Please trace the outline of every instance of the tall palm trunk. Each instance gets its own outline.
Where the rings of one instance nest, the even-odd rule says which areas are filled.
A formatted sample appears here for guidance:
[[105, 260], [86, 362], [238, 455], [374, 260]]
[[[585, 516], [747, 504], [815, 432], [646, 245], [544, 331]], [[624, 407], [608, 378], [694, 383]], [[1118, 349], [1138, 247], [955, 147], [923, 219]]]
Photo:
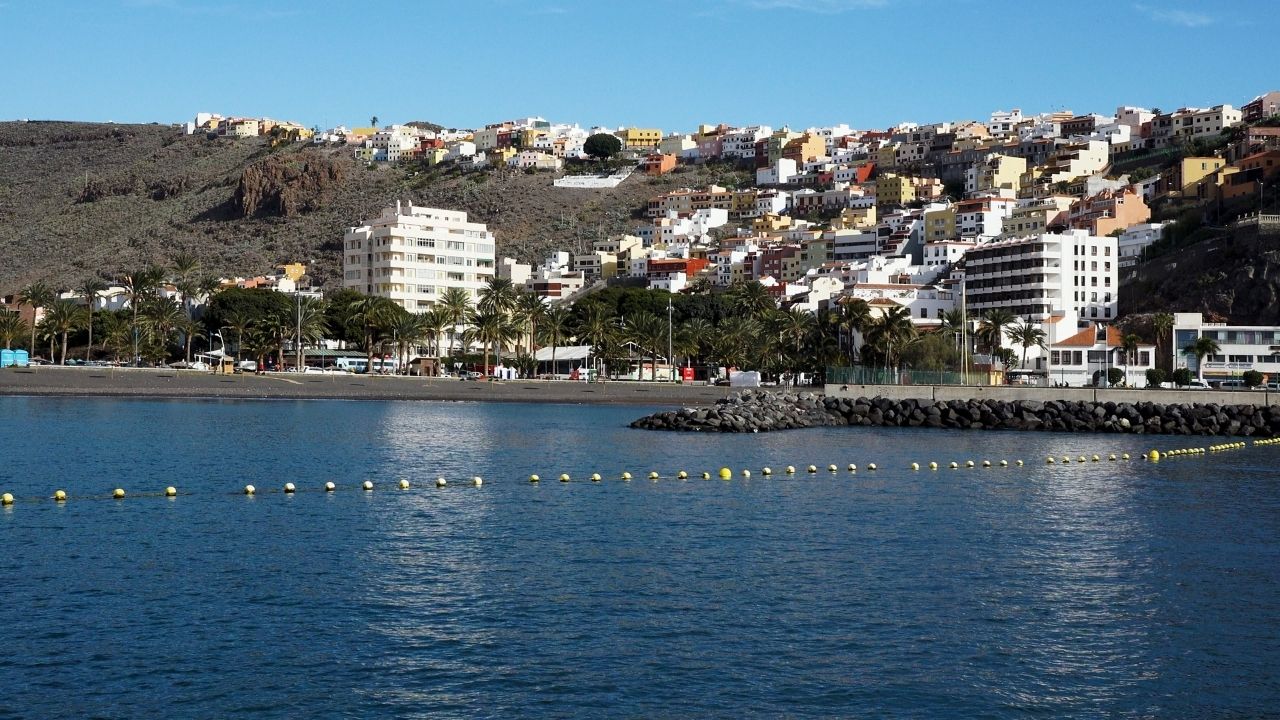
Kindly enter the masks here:
[[67, 344], [68, 332], [64, 331], [61, 335], [61, 348], [60, 365], [66, 365]]
[[93, 335], [94, 299], [90, 296], [88, 303], [88, 318], [87, 323], [88, 337], [86, 347], [85, 359], [86, 363], [90, 361], [93, 342]]

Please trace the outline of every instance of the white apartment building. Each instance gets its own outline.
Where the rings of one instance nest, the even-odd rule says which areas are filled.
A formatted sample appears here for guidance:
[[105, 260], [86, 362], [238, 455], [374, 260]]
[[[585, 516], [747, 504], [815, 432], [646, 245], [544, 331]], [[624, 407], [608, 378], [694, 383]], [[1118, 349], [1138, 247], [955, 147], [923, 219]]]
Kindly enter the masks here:
[[1117, 316], [1119, 260], [1117, 238], [1092, 236], [1083, 230], [1072, 230], [1062, 234], [1045, 233], [1028, 238], [1003, 241], [977, 246], [965, 255], [965, 290], [968, 311], [976, 315], [998, 307], [1035, 322], [1046, 322], [1054, 313], [1082, 321], [1109, 321]]
[[732, 131], [723, 135], [721, 157], [736, 159], [754, 159], [756, 154], [756, 143], [771, 136], [774, 130], [769, 126], [751, 126]]
[[1138, 224], [1125, 229], [1118, 239], [1120, 266], [1123, 269], [1134, 266], [1140, 259], [1144, 250], [1162, 237], [1164, 228], [1167, 223], [1158, 222]]
[[405, 205], [398, 202], [394, 207], [385, 208], [379, 217], [361, 226], [350, 228], [344, 236], [343, 286], [370, 295], [389, 298], [411, 312], [421, 312], [435, 305], [448, 288], [463, 288], [473, 297], [495, 273], [495, 238], [484, 224], [468, 222], [465, 212]]
[[1203, 378], [1210, 382], [1238, 380], [1244, 372], [1252, 370], [1264, 373], [1267, 382], [1280, 382], [1280, 327], [1247, 326], [1205, 322], [1200, 313], [1174, 313], [1172, 357], [1174, 368], [1187, 367], [1194, 373], [1198, 372], [1195, 355], [1185, 352], [1185, 348], [1195, 342], [1198, 337], [1208, 337], [1219, 345], [1219, 353], [1204, 357]]
[[998, 110], [992, 113], [987, 124], [988, 130], [993, 136], [1002, 137], [1016, 134], [1019, 126], [1024, 123], [1026, 119], [1020, 109], [1015, 108], [1009, 112]]
[[971, 249], [975, 247], [975, 243], [971, 241], [945, 240], [925, 243], [923, 249], [924, 267], [937, 271], [941, 271], [960, 260]]

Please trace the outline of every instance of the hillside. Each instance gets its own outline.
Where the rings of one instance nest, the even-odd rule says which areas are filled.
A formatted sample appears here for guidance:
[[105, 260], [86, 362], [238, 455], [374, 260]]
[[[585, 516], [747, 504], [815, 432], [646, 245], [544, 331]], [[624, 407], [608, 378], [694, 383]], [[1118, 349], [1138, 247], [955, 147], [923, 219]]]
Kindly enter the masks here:
[[109, 277], [125, 269], [163, 261], [183, 251], [196, 256], [207, 271], [224, 275], [249, 275], [286, 261], [311, 260], [315, 282], [331, 285], [339, 278], [341, 233], [397, 200], [466, 211], [497, 234], [497, 253], [536, 262], [550, 249], [572, 249], [577, 243], [628, 229], [650, 196], [682, 186], [716, 181], [723, 172], [715, 168], [691, 169], [656, 179], [634, 176], [614, 190], [554, 189], [551, 174], [496, 170], [471, 174], [395, 166], [368, 168], [354, 159], [350, 149], [291, 145], [271, 149], [265, 139], [209, 139], [202, 135], [187, 136], [170, 126], [40, 122], [0, 122], [0, 295], [40, 278], [67, 287], [93, 272]]
[[1210, 236], [1139, 264], [1134, 276], [1121, 284], [1120, 302], [1126, 315], [1157, 312], [1200, 312], [1219, 320], [1247, 324], [1280, 324], [1280, 227], [1272, 234], [1259, 233], [1255, 224], [1207, 234]]

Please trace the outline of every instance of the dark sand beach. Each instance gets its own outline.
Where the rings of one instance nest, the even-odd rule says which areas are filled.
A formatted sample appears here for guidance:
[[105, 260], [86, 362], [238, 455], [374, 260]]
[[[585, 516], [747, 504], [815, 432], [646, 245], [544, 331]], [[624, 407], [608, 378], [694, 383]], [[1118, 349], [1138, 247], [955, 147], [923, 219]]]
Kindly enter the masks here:
[[483, 401], [549, 403], [599, 403], [653, 405], [708, 405], [729, 393], [728, 387], [617, 381], [591, 383], [560, 381], [521, 380], [497, 382], [450, 379], [332, 374], [243, 374], [225, 375], [194, 371], [43, 366], [0, 370], [0, 395], [28, 395], [259, 399], [429, 400], [442, 401]]

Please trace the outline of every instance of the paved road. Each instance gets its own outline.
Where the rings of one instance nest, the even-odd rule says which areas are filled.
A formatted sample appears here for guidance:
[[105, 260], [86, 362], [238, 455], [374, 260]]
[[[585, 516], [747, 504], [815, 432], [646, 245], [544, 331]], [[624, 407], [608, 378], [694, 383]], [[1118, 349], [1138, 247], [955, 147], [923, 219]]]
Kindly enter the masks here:
[[224, 375], [193, 371], [61, 367], [18, 368], [0, 369], [0, 395], [35, 395], [316, 399], [416, 400], [640, 404], [651, 405], [708, 405], [727, 394], [729, 388], [615, 381], [602, 383], [547, 381], [480, 382], [428, 378], [306, 374]]

